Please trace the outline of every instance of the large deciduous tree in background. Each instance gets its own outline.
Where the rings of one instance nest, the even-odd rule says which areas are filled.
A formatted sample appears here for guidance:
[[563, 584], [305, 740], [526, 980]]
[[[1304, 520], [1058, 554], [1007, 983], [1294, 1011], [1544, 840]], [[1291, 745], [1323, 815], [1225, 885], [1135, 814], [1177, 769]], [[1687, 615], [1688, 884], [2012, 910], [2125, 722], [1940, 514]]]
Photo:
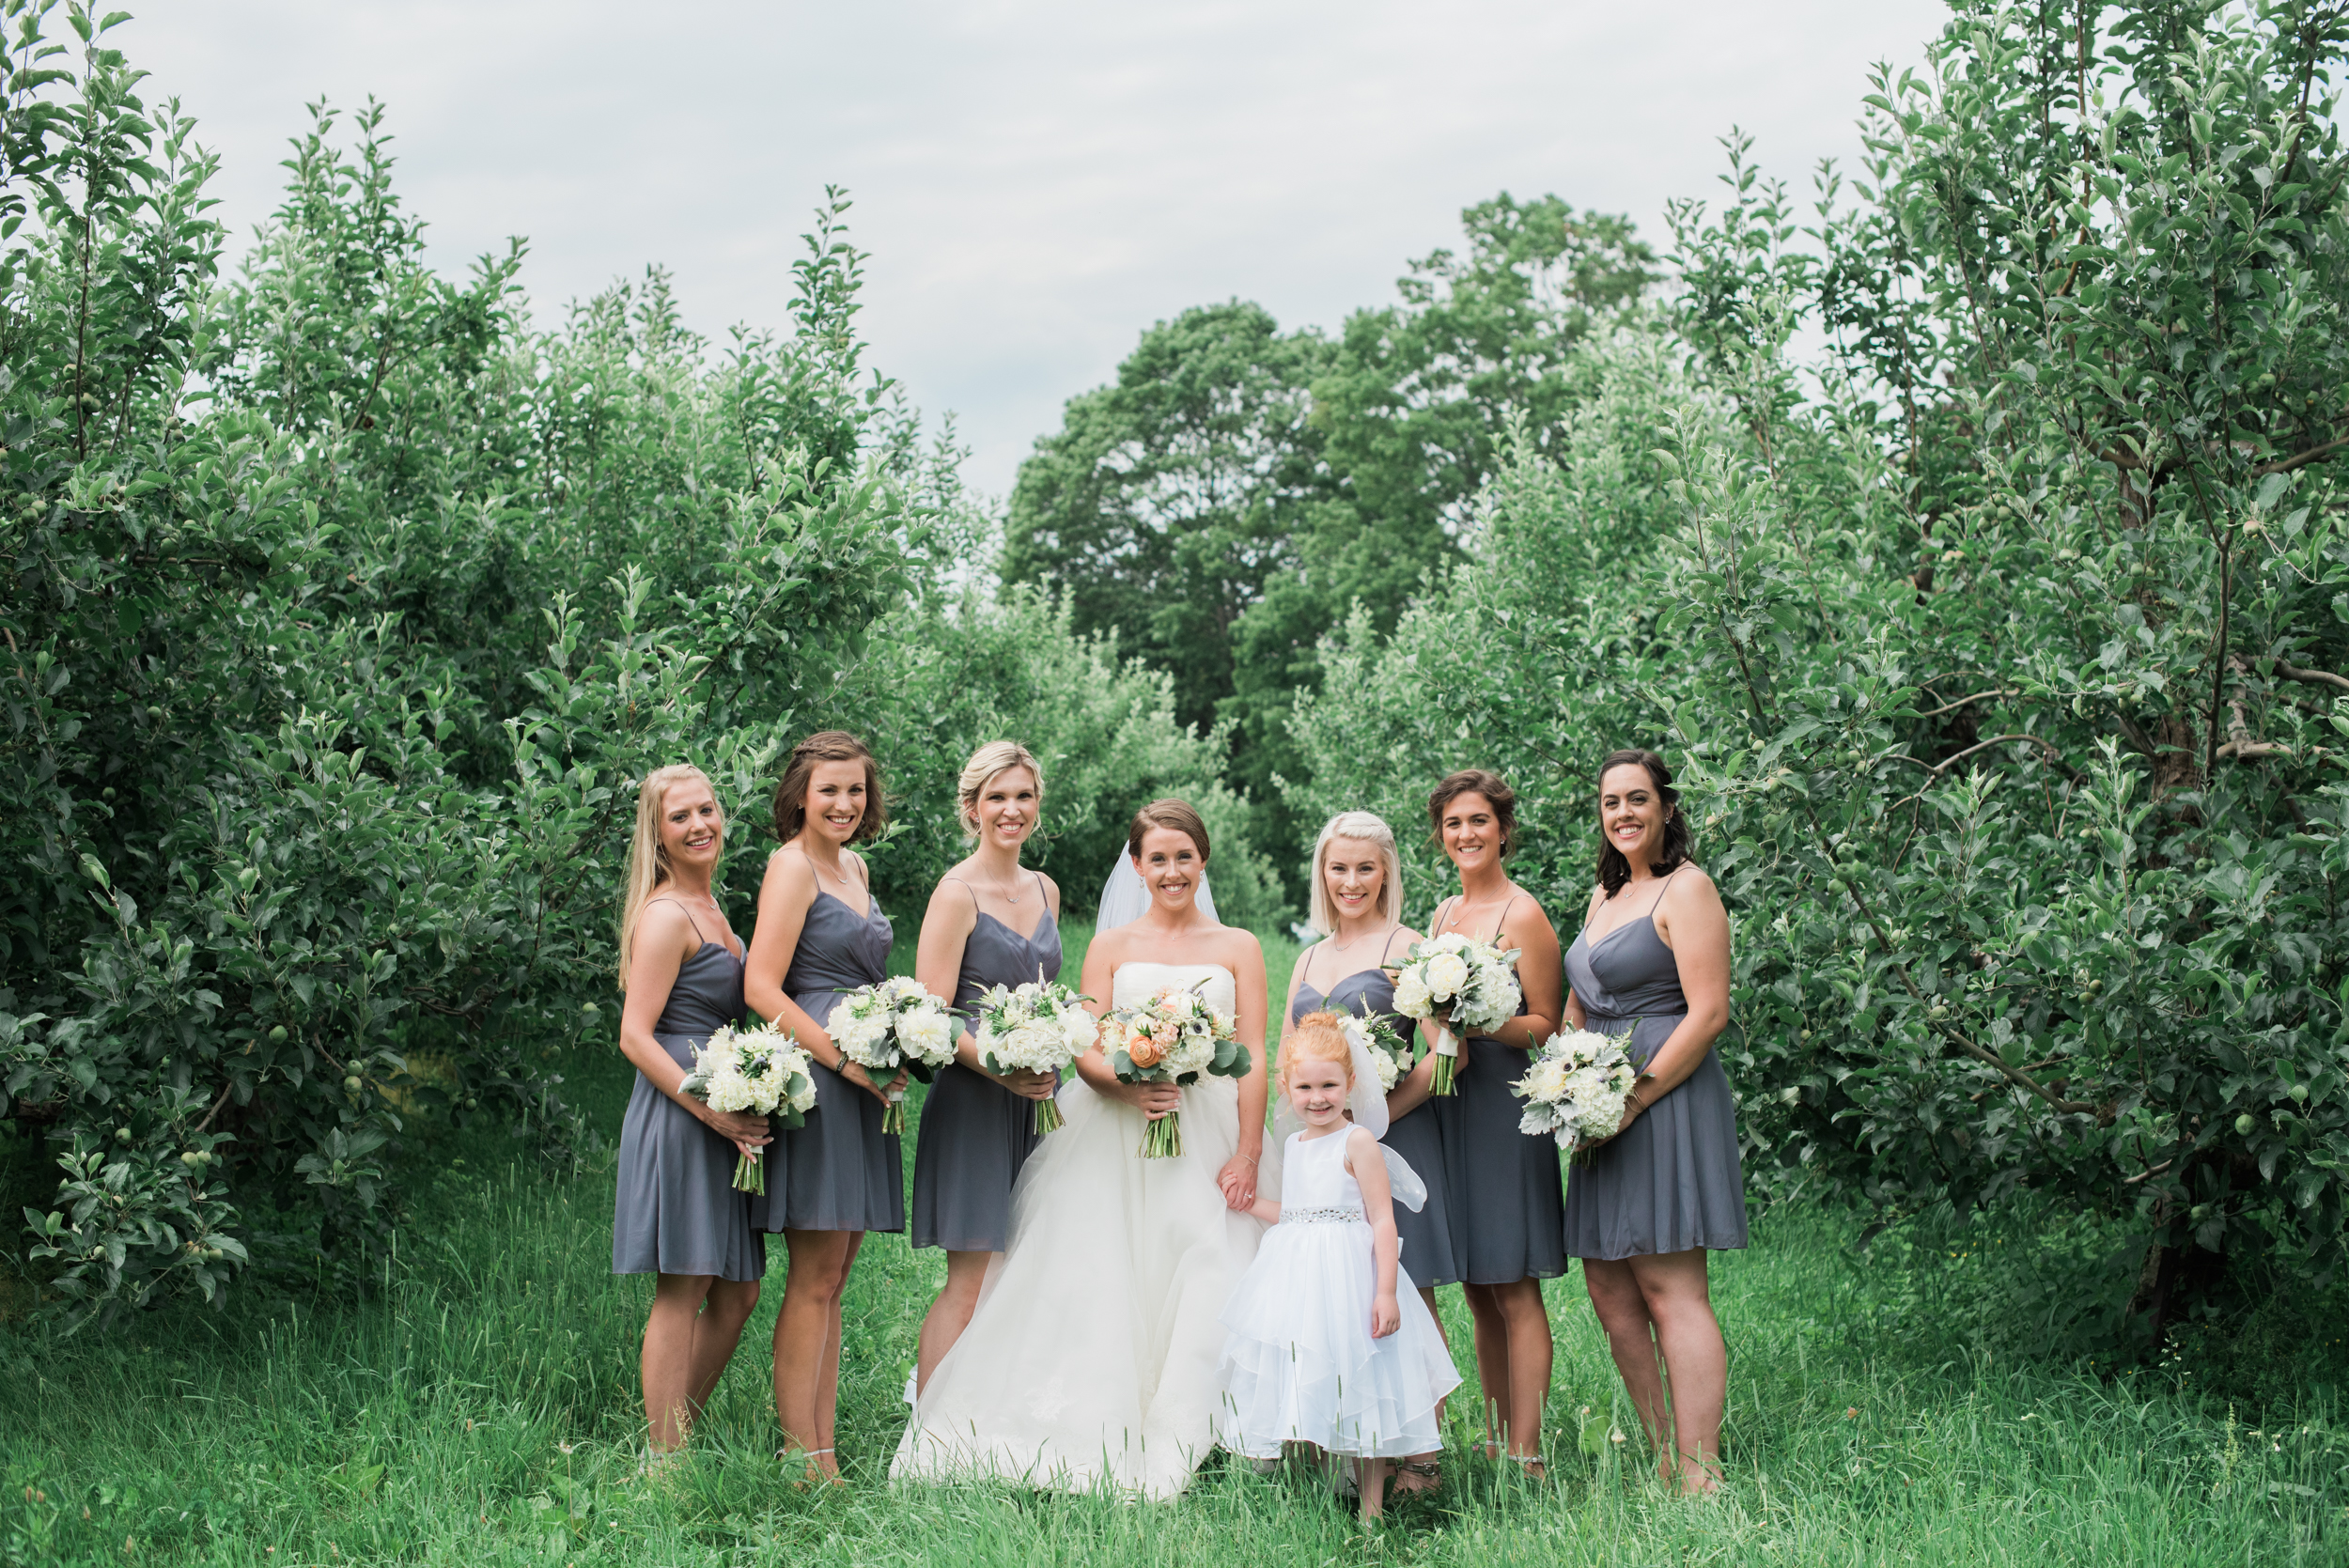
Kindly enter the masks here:
[[1287, 844], [1299, 836], [1276, 780], [1309, 777], [1312, 763], [1292, 745], [1286, 722], [1297, 694], [1319, 684], [1317, 644], [1359, 602], [1380, 631], [1390, 628], [1420, 582], [1448, 557], [1470, 502], [1492, 474], [1513, 410], [1548, 430], [1575, 397], [1573, 347], [1597, 324], [1622, 317], [1656, 276], [1652, 255], [1625, 218], [1578, 213], [1554, 195], [1521, 204], [1505, 194], [1465, 210], [1466, 252], [1436, 251], [1400, 279], [1401, 303], [1356, 312], [1333, 341], [1310, 330], [1285, 334], [1261, 307], [1238, 303], [1192, 310], [1149, 330], [1112, 384], [1070, 400], [1061, 430], [1041, 440], [1013, 490], [1003, 575], [1014, 581], [1056, 577], [1073, 589], [1081, 627], [1120, 631], [1124, 647], [1174, 676], [1183, 718], [1201, 724], [1231, 722], [1231, 779], [1255, 800], [1258, 844]]

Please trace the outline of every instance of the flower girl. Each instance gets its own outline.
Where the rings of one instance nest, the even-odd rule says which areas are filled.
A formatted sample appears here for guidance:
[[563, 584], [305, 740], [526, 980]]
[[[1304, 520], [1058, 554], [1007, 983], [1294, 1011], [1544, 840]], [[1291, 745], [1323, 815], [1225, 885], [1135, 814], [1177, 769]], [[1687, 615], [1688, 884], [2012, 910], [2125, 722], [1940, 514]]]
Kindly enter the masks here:
[[1271, 1227], [1221, 1316], [1228, 1336], [1220, 1370], [1222, 1397], [1214, 1426], [1221, 1446], [1249, 1458], [1277, 1459], [1285, 1443], [1306, 1443], [1352, 1461], [1364, 1521], [1381, 1517], [1384, 1486], [1393, 1460], [1439, 1449], [1437, 1405], [1460, 1382], [1433, 1318], [1399, 1265], [1393, 1200], [1416, 1210], [1425, 1192], [1408, 1165], [1377, 1141], [1385, 1125], [1384, 1101], [1362, 1043], [1337, 1014], [1316, 1013], [1300, 1019], [1282, 1047], [1279, 1076], [1288, 1118], [1303, 1124], [1283, 1148], [1283, 1202], [1258, 1199], [1252, 1212]]

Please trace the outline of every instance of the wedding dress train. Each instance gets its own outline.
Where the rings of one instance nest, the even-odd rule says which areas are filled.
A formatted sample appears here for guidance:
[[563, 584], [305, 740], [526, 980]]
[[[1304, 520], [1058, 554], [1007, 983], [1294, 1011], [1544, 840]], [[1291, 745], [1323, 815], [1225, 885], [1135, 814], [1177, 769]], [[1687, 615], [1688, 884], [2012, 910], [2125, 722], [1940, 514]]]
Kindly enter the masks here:
[[[970, 1326], [936, 1368], [912, 1414], [892, 1467], [892, 1478], [941, 1481], [984, 1474], [1064, 1491], [1109, 1490], [1159, 1500], [1179, 1495], [1212, 1447], [1225, 1300], [1252, 1258], [1264, 1228], [1252, 1216], [1227, 1208], [1215, 1177], [1238, 1146], [1237, 1080], [1211, 1077], [1181, 1092], [1181, 1157], [1141, 1158], [1145, 1116], [1073, 1078], [1059, 1095], [1066, 1125], [1045, 1138], [1016, 1182], [1008, 1249], [989, 1265]], [[1133, 1005], [1166, 985], [1202, 985], [1213, 1007], [1236, 1011], [1234, 976], [1220, 965], [1123, 964], [1113, 977], [1112, 1006]], [[1278, 1197], [1277, 1151], [1268, 1143], [1258, 1182], [1265, 1196]]]

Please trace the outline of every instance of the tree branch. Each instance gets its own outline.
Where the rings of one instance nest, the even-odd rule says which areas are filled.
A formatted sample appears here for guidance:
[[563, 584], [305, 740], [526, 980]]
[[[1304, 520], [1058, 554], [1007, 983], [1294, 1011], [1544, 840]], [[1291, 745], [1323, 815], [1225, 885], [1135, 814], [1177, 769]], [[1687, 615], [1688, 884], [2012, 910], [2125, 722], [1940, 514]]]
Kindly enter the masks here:
[[2319, 670], [2295, 666], [2279, 659], [2274, 661], [2276, 674], [2293, 680], [2313, 684], [2330, 684], [2349, 691], [2349, 677]]

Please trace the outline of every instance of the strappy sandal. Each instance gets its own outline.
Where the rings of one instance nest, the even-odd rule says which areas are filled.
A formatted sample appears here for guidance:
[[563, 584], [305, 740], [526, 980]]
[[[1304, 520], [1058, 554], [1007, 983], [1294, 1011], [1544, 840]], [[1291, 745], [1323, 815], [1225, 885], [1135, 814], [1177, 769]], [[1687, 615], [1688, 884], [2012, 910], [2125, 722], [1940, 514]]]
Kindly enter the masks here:
[[1503, 1456], [1517, 1467], [1523, 1480], [1539, 1483], [1548, 1481], [1546, 1458], [1540, 1454], [1523, 1455], [1512, 1453]]
[[791, 1483], [794, 1490], [805, 1491], [812, 1481], [822, 1480], [832, 1484], [845, 1484], [844, 1479], [836, 1474], [826, 1474], [815, 1462], [817, 1455], [835, 1453], [834, 1448], [801, 1449], [786, 1447], [776, 1452], [775, 1460], [780, 1464], [786, 1464], [795, 1458], [806, 1461], [809, 1473]]
[[[1439, 1461], [1408, 1459], [1395, 1462], [1396, 1490], [1404, 1494], [1416, 1496], [1439, 1489], [1443, 1481]], [[1416, 1485], [1407, 1484], [1402, 1480], [1406, 1477], [1419, 1478], [1423, 1483]]]

